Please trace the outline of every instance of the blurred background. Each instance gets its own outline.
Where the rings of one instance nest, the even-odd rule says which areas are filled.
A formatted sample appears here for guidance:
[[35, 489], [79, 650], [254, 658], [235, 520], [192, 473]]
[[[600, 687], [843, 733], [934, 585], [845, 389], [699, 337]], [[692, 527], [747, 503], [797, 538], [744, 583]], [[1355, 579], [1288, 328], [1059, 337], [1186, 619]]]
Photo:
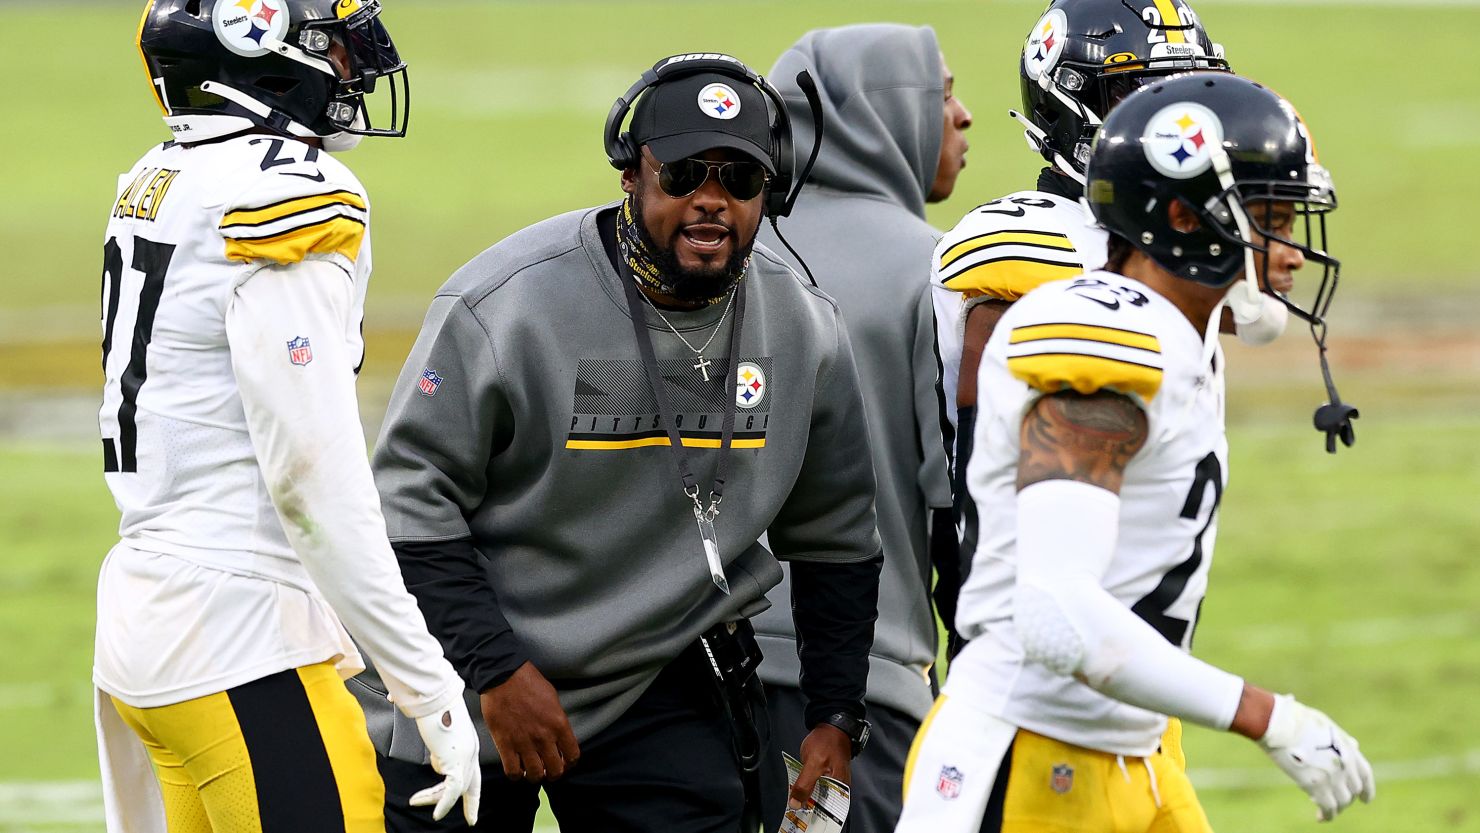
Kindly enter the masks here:
[[[1331, 249], [1345, 264], [1331, 319], [1331, 361], [1344, 397], [1361, 407], [1357, 447], [1329, 457], [1309, 420], [1324, 398], [1312, 342], [1297, 326], [1272, 347], [1256, 351], [1229, 344], [1231, 479], [1196, 653], [1271, 688], [1294, 692], [1344, 723], [1378, 767], [1379, 799], [1336, 820], [1340, 831], [1480, 831], [1473, 786], [1480, 781], [1480, 399], [1480, 269], [1472, 240], [1480, 182], [1480, 3], [1346, 0], [1202, 0], [1194, 5], [1239, 72], [1274, 86], [1300, 107], [1337, 182], [1341, 207], [1331, 220]], [[98, 449], [100, 245], [117, 178], [150, 146], [167, 138], [133, 43], [142, 0], [0, 2], [0, 49], [8, 73], [0, 99], [0, 488], [0, 833], [102, 830], [89, 687], [96, 569], [116, 537], [117, 513], [103, 483]], [[432, 293], [458, 265], [512, 231], [556, 213], [604, 202], [618, 195], [618, 179], [601, 152], [600, 128], [613, 99], [657, 58], [681, 51], [727, 51], [763, 71], [807, 29], [871, 20], [933, 25], [974, 120], [968, 166], [951, 201], [931, 207], [931, 221], [945, 229], [977, 204], [1033, 185], [1039, 165], [1005, 111], [1018, 105], [1017, 53], [1044, 3], [1033, 0], [737, 0], [730, 2], [524, 2], [388, 0], [384, 18], [411, 67], [414, 118], [406, 140], [370, 140], [347, 158], [374, 200], [376, 269], [369, 300], [362, 411], [372, 433]], [[1221, 831], [1309, 831], [1315, 811], [1251, 743], [1189, 728], [1189, 762], [1213, 823]], [[827, 265], [812, 263], [825, 289]]]

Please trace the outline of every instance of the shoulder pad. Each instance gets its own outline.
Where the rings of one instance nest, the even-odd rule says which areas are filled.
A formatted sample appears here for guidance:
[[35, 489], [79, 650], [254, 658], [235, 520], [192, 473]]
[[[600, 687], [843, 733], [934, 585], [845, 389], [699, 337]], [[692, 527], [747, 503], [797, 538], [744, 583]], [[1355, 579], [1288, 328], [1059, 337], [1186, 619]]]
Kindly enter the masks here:
[[936, 284], [971, 296], [980, 295], [1013, 302], [1041, 284], [1076, 276], [1086, 270], [1065, 225], [1064, 205], [1054, 197], [1036, 192], [1020, 192], [973, 209], [938, 243], [933, 264]]
[[1104, 272], [1042, 286], [1013, 307], [998, 327], [1007, 329], [1006, 363], [1013, 376], [1045, 394], [1070, 389], [1086, 394], [1108, 389], [1150, 403], [1160, 389], [1164, 368], [1159, 323], [1146, 295], [1133, 287], [1119, 283]]
[[243, 188], [225, 204], [219, 230], [225, 241], [225, 255], [228, 260], [246, 262], [262, 260], [285, 264], [300, 262], [310, 255], [339, 255], [353, 262], [358, 258], [369, 218], [368, 200], [358, 180], [341, 164], [324, 153], [309, 151], [313, 159], [288, 163], [281, 171], [270, 168], [252, 174]]

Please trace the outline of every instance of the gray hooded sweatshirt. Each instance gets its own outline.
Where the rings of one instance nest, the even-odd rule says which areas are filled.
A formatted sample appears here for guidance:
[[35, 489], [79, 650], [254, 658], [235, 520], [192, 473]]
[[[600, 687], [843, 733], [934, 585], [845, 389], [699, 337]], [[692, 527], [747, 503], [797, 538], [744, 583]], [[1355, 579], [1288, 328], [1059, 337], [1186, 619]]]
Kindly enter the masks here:
[[[823, 102], [825, 140], [815, 168], [791, 217], [781, 220], [782, 233], [808, 264], [820, 287], [837, 301], [849, 330], [860, 379], [876, 481], [878, 526], [885, 556], [866, 699], [922, 719], [932, 703], [929, 672], [936, 656], [937, 627], [930, 600], [929, 509], [950, 507], [951, 495], [941, 432], [933, 319], [928, 289], [931, 255], [940, 233], [925, 221], [925, 203], [937, 169], [944, 122], [944, 85], [939, 45], [932, 29], [889, 24], [869, 24], [808, 32], [778, 60], [769, 77], [788, 102], [800, 165], [811, 148], [813, 131], [809, 106], [794, 79], [803, 68], [813, 75]], [[754, 620], [766, 659], [759, 671], [767, 684], [797, 687], [799, 666], [790, 611], [790, 576], [768, 594], [774, 607]], [[796, 265], [768, 226], [761, 237], [767, 246]]]

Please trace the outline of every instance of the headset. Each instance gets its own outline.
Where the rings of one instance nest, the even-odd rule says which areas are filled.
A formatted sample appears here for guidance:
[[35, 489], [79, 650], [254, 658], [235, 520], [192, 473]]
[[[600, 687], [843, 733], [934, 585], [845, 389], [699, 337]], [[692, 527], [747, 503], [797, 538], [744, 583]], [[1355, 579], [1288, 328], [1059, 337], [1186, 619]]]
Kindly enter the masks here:
[[604, 146], [610, 164], [620, 171], [636, 166], [640, 157], [640, 149], [629, 132], [622, 130], [623, 123], [638, 97], [651, 86], [698, 74], [717, 73], [757, 87], [770, 101], [775, 114], [771, 129], [772, 142], [769, 152], [775, 171], [765, 199], [765, 212], [774, 225], [776, 218], [788, 216], [794, 206], [801, 189], [816, 162], [822, 143], [822, 105], [813, 78], [805, 71], [799, 73], [796, 81], [807, 97], [815, 125], [815, 142], [799, 178], [796, 173], [791, 122], [785, 102], [772, 85], [737, 59], [721, 53], [687, 53], [664, 58], [648, 70], [620, 97], [616, 99], [607, 118], [604, 131]]

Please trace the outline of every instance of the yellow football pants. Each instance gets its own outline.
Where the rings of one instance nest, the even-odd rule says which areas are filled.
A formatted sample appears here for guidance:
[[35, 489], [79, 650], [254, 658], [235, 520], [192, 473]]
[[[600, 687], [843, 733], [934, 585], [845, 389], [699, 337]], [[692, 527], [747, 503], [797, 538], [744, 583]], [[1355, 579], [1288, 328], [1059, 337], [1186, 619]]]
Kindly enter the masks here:
[[1158, 752], [1145, 758], [1125, 757], [1064, 743], [1008, 724], [965, 702], [942, 694], [918, 733], [906, 767], [904, 808], [897, 833], [1211, 833], [1211, 828], [1185, 772], [1180, 722], [1171, 720]]
[[159, 708], [136, 708], [113, 699], [114, 708], [147, 747], [162, 791], [169, 833], [384, 833], [384, 792], [362, 711], [329, 662], [278, 673], [223, 692]]
[[1181, 726], [1174, 721], [1167, 733], [1175, 738], [1171, 745], [1164, 735], [1162, 750], [1146, 758], [1127, 758], [1071, 745], [1024, 730], [1018, 732], [999, 778], [1007, 778], [1003, 797], [1001, 833], [1211, 833], [1211, 828], [1186, 774], [1180, 746]]

